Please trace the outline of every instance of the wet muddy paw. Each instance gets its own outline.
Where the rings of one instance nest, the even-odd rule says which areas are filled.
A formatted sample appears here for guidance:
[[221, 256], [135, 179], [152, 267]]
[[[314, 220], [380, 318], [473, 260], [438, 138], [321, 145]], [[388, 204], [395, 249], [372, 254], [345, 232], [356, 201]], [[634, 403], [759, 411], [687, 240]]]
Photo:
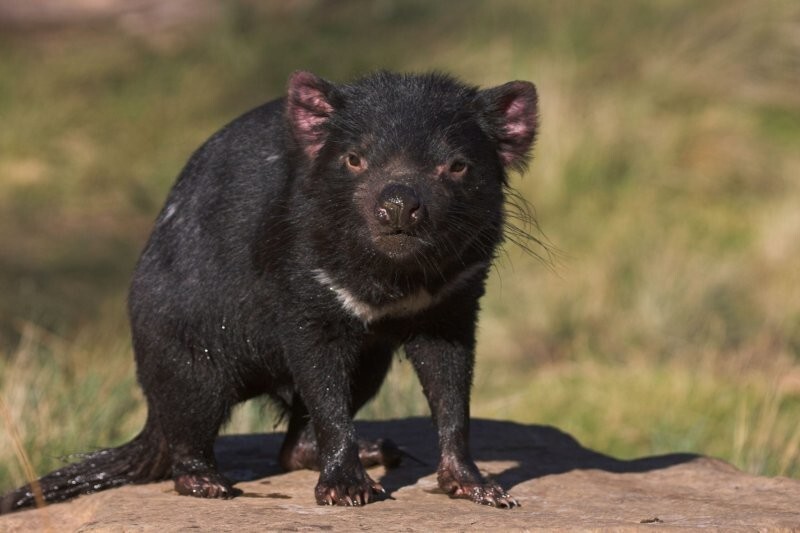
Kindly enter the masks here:
[[385, 489], [378, 483], [373, 480], [368, 476], [364, 475], [364, 479], [360, 481], [356, 480], [326, 481], [320, 480], [315, 489], [316, 502], [320, 505], [359, 506], [368, 504], [377, 500], [379, 495], [385, 494]]
[[223, 476], [219, 474], [214, 473], [210, 474], [187, 474], [181, 475], [175, 478], [175, 489], [179, 494], [197, 497], [208, 498], [212, 498], [229, 499], [241, 494], [240, 490], [233, 487], [231, 483]]
[[506, 509], [511, 509], [520, 505], [515, 498], [514, 498], [498, 485], [493, 483], [483, 483], [485, 484], [463, 487], [461, 487], [450, 493], [452, 497], [461, 498], [468, 498], [477, 503], [494, 507]]
[[519, 502], [499, 485], [492, 481], [487, 481], [478, 474], [476, 469], [473, 473], [465, 468], [456, 471], [461, 474], [459, 480], [448, 470], [439, 471], [439, 487], [453, 498], [462, 498], [471, 500], [482, 505], [487, 505], [501, 509], [512, 509], [519, 506]]
[[445, 463], [439, 470], [438, 480], [440, 488], [454, 498], [464, 498], [480, 504], [505, 509], [510, 509], [521, 505], [499, 485], [482, 477], [474, 464], [464, 463], [454, 466]]

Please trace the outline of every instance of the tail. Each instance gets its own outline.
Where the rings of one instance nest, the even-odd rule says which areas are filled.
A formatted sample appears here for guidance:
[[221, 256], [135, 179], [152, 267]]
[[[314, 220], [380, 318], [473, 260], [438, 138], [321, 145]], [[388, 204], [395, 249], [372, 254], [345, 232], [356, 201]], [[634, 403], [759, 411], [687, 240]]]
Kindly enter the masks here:
[[115, 448], [105, 449], [82, 455], [83, 460], [66, 466], [42, 477], [34, 485], [28, 484], [11, 491], [0, 498], [0, 515], [35, 506], [38, 495], [47, 503], [60, 502], [79, 496], [127, 484], [143, 483], [167, 478], [170, 474], [171, 465], [167, 443], [149, 419], [141, 433], [130, 442]]

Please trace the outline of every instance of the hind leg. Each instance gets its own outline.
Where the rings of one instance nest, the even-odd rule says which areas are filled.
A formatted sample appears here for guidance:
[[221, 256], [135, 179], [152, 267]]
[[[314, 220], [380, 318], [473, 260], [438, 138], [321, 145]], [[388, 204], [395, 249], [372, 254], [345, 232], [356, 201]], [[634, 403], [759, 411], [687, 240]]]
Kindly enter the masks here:
[[175, 490], [178, 494], [198, 497], [228, 499], [240, 494], [239, 490], [234, 488], [231, 482], [218, 471], [213, 457], [204, 450], [188, 450], [184, 449], [175, 454], [173, 472]]
[[[179, 494], [208, 498], [231, 498], [237, 494], [230, 481], [219, 473], [213, 451], [213, 444], [221, 426], [228, 416], [228, 406], [208, 401], [203, 404], [203, 409], [197, 408], [193, 409], [188, 406], [189, 401], [182, 405], [183, 409], [178, 409], [161, 418], [165, 437], [169, 445], [175, 489]], [[196, 395], [195, 400], [201, 399]]]
[[[176, 491], [180, 494], [208, 498], [233, 498], [238, 492], [229, 480], [219, 473], [213, 451], [213, 445], [221, 425], [227, 418], [229, 409], [226, 405], [208, 401], [203, 404], [203, 409], [198, 408], [192, 409], [184, 403], [184, 410], [172, 413], [167, 417], [169, 423], [164, 425], [164, 432], [170, 448], [172, 464], [172, 472]], [[195, 400], [200, 400], [197, 394]]]
[[192, 354], [185, 354], [191, 364], [179, 365], [173, 364], [177, 358], [161, 358], [173, 362], [168, 372], [161, 372], [162, 368], [152, 365], [143, 372], [140, 364], [140, 379], [148, 401], [149, 410], [156, 419], [168, 447], [172, 474], [178, 494], [209, 498], [231, 498], [237, 494], [230, 481], [219, 473], [213, 451], [214, 442], [221, 426], [228, 417], [231, 409], [235, 402], [230, 391], [234, 389], [221, 382], [219, 373], [205, 366], [211, 363], [190, 359]]
[[[282, 445], [279, 458], [280, 463], [283, 469], [289, 471], [304, 469], [319, 470], [318, 453], [316, 440], [312, 426], [309, 421], [305, 406], [300, 399], [296, 398], [293, 404], [286, 436]], [[390, 439], [380, 439], [373, 441], [359, 438], [358, 443], [359, 460], [365, 468], [381, 465], [391, 468], [398, 466], [404, 453]]]
[[291, 403], [289, 421], [286, 434], [279, 453], [279, 463], [284, 470], [291, 471], [304, 469], [319, 470], [317, 451], [317, 445], [312, 426], [309, 422], [309, 415], [305, 405], [296, 393]]
[[[319, 470], [316, 439], [306, 407], [299, 395], [295, 394], [292, 402], [290, 418], [285, 439], [281, 448], [279, 460], [282, 467], [288, 471], [303, 469]], [[390, 367], [393, 350], [389, 346], [371, 351], [362, 358], [351, 391], [352, 397], [351, 416], [355, 415], [360, 408], [377, 393]], [[364, 467], [383, 465], [390, 468], [399, 465], [403, 453], [390, 439], [380, 439], [373, 441], [358, 439], [359, 460]]]

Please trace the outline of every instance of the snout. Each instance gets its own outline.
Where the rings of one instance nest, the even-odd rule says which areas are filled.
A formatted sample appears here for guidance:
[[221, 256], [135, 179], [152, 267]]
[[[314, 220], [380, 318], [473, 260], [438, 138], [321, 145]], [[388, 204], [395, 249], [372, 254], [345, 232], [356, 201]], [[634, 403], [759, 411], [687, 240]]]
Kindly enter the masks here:
[[397, 183], [393, 183], [386, 186], [380, 193], [377, 200], [374, 215], [384, 229], [393, 233], [405, 233], [410, 231], [424, 219], [425, 208], [419, 196], [411, 186]]

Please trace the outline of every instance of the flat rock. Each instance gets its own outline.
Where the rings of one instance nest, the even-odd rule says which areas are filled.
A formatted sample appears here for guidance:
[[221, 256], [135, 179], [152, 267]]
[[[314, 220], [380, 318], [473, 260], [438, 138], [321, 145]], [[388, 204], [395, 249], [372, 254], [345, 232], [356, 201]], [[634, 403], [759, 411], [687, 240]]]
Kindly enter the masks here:
[[244, 494], [232, 500], [204, 500], [176, 495], [170, 482], [119, 488], [38, 509], [0, 517], [0, 531], [216, 531], [346, 531], [363, 530], [406, 531], [519, 530], [638, 530], [642, 529], [677, 530], [700, 528], [729, 531], [774, 530], [800, 530], [800, 480], [751, 476], [722, 461], [692, 454], [675, 454], [622, 461], [582, 447], [573, 437], [551, 427], [487, 420], [472, 420], [472, 450], [480, 469], [504, 486], [521, 504], [521, 508], [503, 510], [480, 506], [465, 500], [452, 500], [437, 490], [435, 432], [429, 420], [416, 418], [383, 422], [358, 422], [359, 435], [369, 438], [389, 437], [416, 460], [407, 458], [399, 468], [387, 471], [379, 467], [369, 471], [390, 493], [390, 498], [361, 508], [323, 507], [315, 504], [312, 491], [318, 474], [308, 471], [281, 473], [275, 460], [283, 434], [224, 436], [217, 441], [217, 455], [221, 468]]

